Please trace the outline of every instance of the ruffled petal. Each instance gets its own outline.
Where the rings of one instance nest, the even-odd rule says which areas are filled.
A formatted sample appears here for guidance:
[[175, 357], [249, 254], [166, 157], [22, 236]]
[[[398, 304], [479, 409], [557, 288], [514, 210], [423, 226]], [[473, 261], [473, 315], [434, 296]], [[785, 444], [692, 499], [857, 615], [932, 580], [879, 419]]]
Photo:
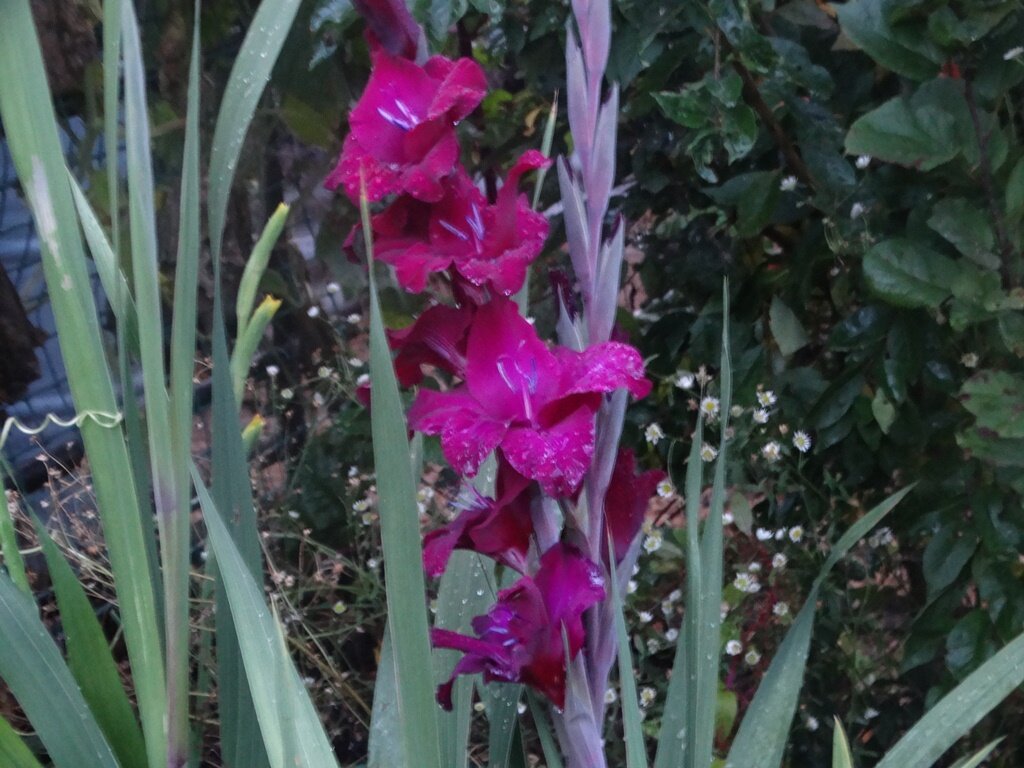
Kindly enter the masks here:
[[499, 444], [507, 431], [507, 425], [490, 417], [473, 397], [457, 390], [443, 393], [422, 389], [408, 412], [410, 427], [429, 435], [440, 435], [442, 448], [446, 458], [460, 474], [472, 477], [486, 458]]
[[656, 489], [658, 483], [666, 476], [662, 470], [650, 470], [637, 475], [635, 469], [635, 459], [632, 451], [624, 449], [619, 452], [609, 484], [605, 499], [605, 521], [612, 538], [616, 562], [621, 561], [640, 532], [649, 501]]
[[644, 375], [644, 362], [638, 351], [630, 345], [618, 342], [607, 342], [587, 348], [582, 353], [564, 349], [559, 350], [565, 373], [565, 394], [592, 392], [610, 392], [620, 388], [627, 388], [635, 397], [642, 398], [650, 392], [652, 384]]
[[545, 493], [557, 497], [569, 496], [578, 488], [589, 467], [594, 449], [594, 410], [583, 406], [549, 428], [512, 427], [501, 442], [501, 450], [508, 462], [519, 472], [525, 476], [538, 481]]

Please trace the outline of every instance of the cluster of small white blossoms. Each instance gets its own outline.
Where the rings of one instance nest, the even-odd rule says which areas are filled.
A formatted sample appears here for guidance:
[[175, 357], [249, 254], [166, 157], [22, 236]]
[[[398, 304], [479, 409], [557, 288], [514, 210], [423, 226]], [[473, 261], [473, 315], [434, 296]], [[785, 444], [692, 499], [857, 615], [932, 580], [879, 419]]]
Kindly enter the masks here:
[[762, 527], [756, 528], [755, 533], [757, 540], [763, 542], [772, 540], [781, 541], [788, 537], [793, 543], [799, 543], [803, 538], [805, 531], [802, 526], [797, 525], [789, 528], [790, 529], [782, 528], [774, 530]]
[[[744, 652], [744, 647], [742, 642], [736, 639], [731, 639], [725, 645], [725, 653], [730, 656], [737, 656]], [[752, 647], [747, 649], [744, 658], [744, 662], [750, 666], [755, 666], [761, 661], [761, 654], [754, 648]]]

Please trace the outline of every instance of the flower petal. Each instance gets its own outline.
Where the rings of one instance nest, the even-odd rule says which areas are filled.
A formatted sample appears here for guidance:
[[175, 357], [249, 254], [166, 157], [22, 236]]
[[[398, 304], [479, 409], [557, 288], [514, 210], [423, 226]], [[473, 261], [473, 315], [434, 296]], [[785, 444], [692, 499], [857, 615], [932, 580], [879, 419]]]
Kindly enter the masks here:
[[632, 346], [618, 342], [606, 342], [588, 348], [581, 352], [574, 352], [570, 350], [559, 350], [565, 369], [566, 393], [609, 392], [621, 388], [627, 388], [635, 397], [642, 398], [650, 392], [652, 384], [644, 375], [644, 364], [639, 352]]
[[571, 495], [579, 486], [589, 467], [594, 448], [594, 410], [588, 407], [581, 407], [549, 428], [512, 427], [501, 442], [501, 449], [508, 462], [519, 472], [527, 477], [538, 481], [545, 493], [557, 497]]
[[438, 392], [422, 389], [408, 412], [409, 426], [428, 435], [440, 435], [444, 455], [459, 473], [466, 476], [474, 476], [483, 460], [499, 445], [507, 430], [507, 424], [492, 418], [482, 410], [478, 402], [464, 391]]

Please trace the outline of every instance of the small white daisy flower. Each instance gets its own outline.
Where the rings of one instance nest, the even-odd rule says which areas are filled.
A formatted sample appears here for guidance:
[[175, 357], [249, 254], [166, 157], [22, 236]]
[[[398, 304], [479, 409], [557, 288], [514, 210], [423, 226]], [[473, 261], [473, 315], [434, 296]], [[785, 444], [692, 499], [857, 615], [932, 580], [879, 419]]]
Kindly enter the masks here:
[[819, 727], [819, 723], [818, 719], [812, 716], [807, 716], [805, 719], [805, 724], [809, 731], [817, 731]]
[[667, 478], [658, 483], [656, 488], [658, 496], [662, 498], [669, 498], [674, 495], [675, 491], [673, 484]]
[[788, 561], [787, 557], [782, 553], [776, 553], [773, 557], [771, 562], [774, 569], [783, 569], [787, 565]]
[[682, 590], [676, 589], [671, 591], [667, 597], [667, 600], [671, 603], [679, 602], [682, 598]]
[[674, 382], [676, 387], [686, 390], [692, 389], [695, 383], [696, 379], [694, 374], [687, 371], [678, 373]]
[[653, 637], [647, 639], [646, 644], [647, 650], [649, 654], [653, 654], [657, 652], [660, 648], [660, 642], [657, 638]]
[[614, 689], [609, 687], [606, 690], [604, 694], [604, 703], [609, 705], [613, 703], [617, 700], [617, 695]]
[[356, 380], [356, 386], [360, 387], [370, 386], [371, 380], [369, 374], [364, 373], [359, 376]]
[[666, 436], [659, 424], [655, 423], [651, 423], [645, 430], [645, 438], [648, 444], [655, 445]]
[[757, 401], [763, 408], [768, 408], [776, 404], [777, 400], [777, 397], [773, 390], [759, 390], [756, 394]]
[[271, 377], [271, 378], [275, 377], [279, 374], [280, 370], [277, 365], [269, 365], [265, 368], [267, 375]]
[[722, 520], [724, 525], [728, 525], [734, 523], [734, 517], [732, 513], [728, 511], [724, 511], [722, 516]]
[[325, 287], [327, 294], [334, 294], [339, 293], [341, 289], [340, 285], [336, 282], [333, 281], [328, 283]]
[[965, 367], [973, 369], [977, 367], [979, 362], [979, 358], [977, 354], [973, 352], [963, 354], [960, 361]]
[[770, 441], [763, 446], [761, 450], [762, 455], [767, 462], [773, 463], [779, 460], [781, 456], [781, 447], [777, 441]]
[[763, 425], [769, 421], [770, 415], [768, 410], [763, 408], [753, 410], [752, 416], [753, 420], [756, 424]]
[[857, 169], [862, 170], [867, 169], [870, 165], [872, 157], [868, 155], [861, 155], [856, 158], [855, 165]]
[[311, 318], [316, 318], [320, 315], [321, 311], [319, 306], [314, 305], [314, 306], [309, 307], [307, 311], [307, 315]]
[[286, 388], [281, 390], [280, 394], [283, 399], [288, 400], [292, 399], [294, 396], [294, 391], [290, 388]]
[[771, 530], [764, 528], [760, 527], [756, 529], [755, 533], [757, 540], [762, 541], [767, 541], [772, 539], [774, 534]]
[[780, 182], [779, 187], [780, 191], [786, 192], [793, 191], [797, 185], [797, 178], [791, 175], [783, 178]]
[[347, 611], [347, 606], [344, 601], [339, 600], [333, 605], [332, 610], [336, 615], [341, 615]]
[[379, 561], [375, 558], [371, 558], [367, 560], [367, 567], [371, 569], [375, 569], [379, 566]]
[[642, 624], [646, 624], [653, 620], [653, 614], [648, 611], [641, 611], [638, 613], [638, 617], [641, 623]]
[[1003, 59], [1007, 61], [1020, 57], [1024, 54], [1024, 46], [1016, 46], [1006, 51], [1003, 56]]
[[675, 628], [670, 628], [665, 632], [665, 637], [668, 642], [675, 642], [679, 635], [679, 630]]
[[636, 580], [631, 579], [627, 583], [626, 590], [627, 594], [634, 594], [638, 588], [638, 584]]
[[346, 322], [354, 325], [359, 323], [362, 319], [360, 313], [351, 313], [346, 318]]
[[656, 697], [656, 692], [654, 688], [650, 687], [643, 687], [639, 693], [639, 703], [641, 707], [647, 707], [655, 701]]
[[788, 534], [789, 539], [794, 543], [798, 543], [802, 540], [804, 533], [804, 529], [800, 526], [794, 526], [789, 529]]
[[527, 707], [527, 703], [520, 701], [517, 705], [517, 713], [520, 715], [525, 714]]
[[753, 562], [748, 565], [748, 572], [753, 573], [759, 573], [762, 569], [761, 564], [757, 562]]
[[348, 365], [354, 368], [360, 368], [364, 366], [364, 361], [356, 357], [353, 357], [348, 360]]
[[789, 614], [789, 607], [787, 603], [780, 601], [775, 604], [772, 609], [774, 615], [778, 617], [782, 617]]
[[859, 202], [855, 202], [851, 207], [850, 214], [850, 219], [855, 220], [859, 218], [865, 214], [866, 208], [863, 203]]
[[649, 554], [656, 552], [661, 547], [663, 539], [662, 535], [660, 531], [655, 530], [646, 536], [642, 545], [644, 550]]
[[720, 402], [718, 398], [707, 396], [700, 401], [699, 410], [706, 418], [710, 419], [715, 417], [718, 415], [720, 408]]
[[738, 572], [734, 579], [733, 585], [742, 592], [747, 593], [754, 593], [760, 590], [760, 585], [757, 579], [747, 572]]
[[808, 434], [801, 430], [799, 430], [794, 433], [792, 440], [793, 446], [801, 453], [806, 453], [812, 448], [812, 440]]
[[739, 640], [734, 639], [728, 641], [725, 646], [725, 651], [727, 655], [736, 656], [742, 652], [743, 646]]
[[868, 707], [863, 713], [866, 720], [870, 720], [875, 718], [879, 716], [880, 712], [876, 709], [872, 707]]
[[363, 498], [353, 503], [353, 510], [358, 513], [366, 512], [371, 507], [371, 502], [369, 498]]
[[484, 712], [486, 708], [486, 704], [482, 701], [478, 701], [474, 703], [473, 708], [475, 712], [480, 713]]
[[752, 648], [747, 651], [744, 657], [745, 663], [750, 666], [754, 666], [758, 664], [761, 660], [761, 656], [759, 652]]
[[364, 526], [368, 526], [372, 524], [376, 516], [371, 512], [367, 512], [362, 514], [361, 521]]
[[707, 462], [714, 461], [718, 454], [718, 450], [712, 446], [706, 443], [701, 446], [700, 455], [702, 461]]

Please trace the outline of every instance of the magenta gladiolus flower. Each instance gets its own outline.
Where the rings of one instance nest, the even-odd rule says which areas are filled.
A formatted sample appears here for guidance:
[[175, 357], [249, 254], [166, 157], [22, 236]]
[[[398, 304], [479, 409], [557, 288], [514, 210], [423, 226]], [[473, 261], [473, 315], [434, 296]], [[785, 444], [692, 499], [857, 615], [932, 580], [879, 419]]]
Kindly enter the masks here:
[[435, 305], [424, 312], [408, 327], [388, 333], [389, 343], [397, 352], [394, 363], [396, 375], [403, 388], [418, 385], [423, 378], [422, 365], [430, 365], [462, 378], [465, 372], [467, 339], [474, 312], [473, 304], [458, 308], [442, 305]]
[[488, 288], [495, 294], [510, 295], [522, 287], [528, 266], [542, 250], [549, 228], [544, 216], [533, 211], [525, 195], [518, 194], [519, 179], [525, 172], [549, 166], [551, 162], [539, 152], [532, 150], [525, 153], [510, 171], [494, 205], [490, 205], [461, 167], [443, 182], [445, 192], [440, 201], [430, 206], [403, 198], [373, 219], [376, 255], [380, 260], [394, 265], [399, 283], [412, 293], [423, 291], [431, 274], [453, 267], [459, 276], [474, 289]]
[[648, 503], [658, 484], [666, 475], [662, 470], [650, 470], [637, 475], [635, 469], [635, 458], [632, 451], [625, 449], [620, 451], [613, 469], [605, 499], [605, 517], [607, 526], [611, 534], [616, 563], [621, 562], [641, 529]]
[[454, 125], [475, 109], [485, 94], [486, 82], [482, 69], [471, 59], [450, 60], [440, 56], [432, 57], [422, 66], [379, 49], [373, 52], [373, 69], [364, 94], [350, 114], [350, 130], [337, 166], [324, 183], [330, 190], [342, 186], [353, 201], [359, 200], [361, 172], [365, 179], [369, 200], [376, 201], [390, 194], [407, 194], [419, 200], [437, 202], [443, 195], [442, 180], [454, 171], [459, 152]]
[[485, 682], [521, 682], [532, 686], [560, 708], [565, 704], [566, 659], [563, 633], [568, 642], [570, 660], [574, 658], [583, 645], [584, 631], [581, 616], [585, 610], [605, 597], [603, 582], [597, 567], [573, 547], [557, 543], [542, 556], [539, 570], [533, 578], [524, 577], [511, 587], [500, 592], [496, 603], [487, 614], [473, 620], [474, 638], [444, 629], [431, 630], [434, 647], [461, 650], [465, 655], [456, 665], [450, 679], [438, 688], [437, 697], [442, 706], [450, 710], [452, 706], [452, 686], [457, 675], [483, 673]]
[[538, 481], [545, 493], [555, 496], [568, 496], [579, 486], [589, 466], [594, 448], [594, 416], [600, 405], [602, 394], [624, 387], [637, 397], [644, 397], [652, 386], [644, 376], [642, 358], [633, 347], [612, 341], [577, 352], [563, 348], [549, 349], [509, 299], [496, 299], [477, 310], [467, 339], [465, 384], [447, 392], [421, 390], [408, 415], [411, 428], [440, 437], [445, 456], [461, 474], [472, 476], [489, 453], [499, 447], [506, 460], [522, 475]]
[[499, 462], [497, 474], [495, 500], [479, 496], [451, 523], [425, 535], [423, 545], [424, 567], [429, 576], [436, 577], [443, 573], [453, 549], [468, 549], [487, 556], [522, 573], [526, 572], [526, 560], [533, 529], [530, 514], [531, 493], [529, 481], [504, 462]]

